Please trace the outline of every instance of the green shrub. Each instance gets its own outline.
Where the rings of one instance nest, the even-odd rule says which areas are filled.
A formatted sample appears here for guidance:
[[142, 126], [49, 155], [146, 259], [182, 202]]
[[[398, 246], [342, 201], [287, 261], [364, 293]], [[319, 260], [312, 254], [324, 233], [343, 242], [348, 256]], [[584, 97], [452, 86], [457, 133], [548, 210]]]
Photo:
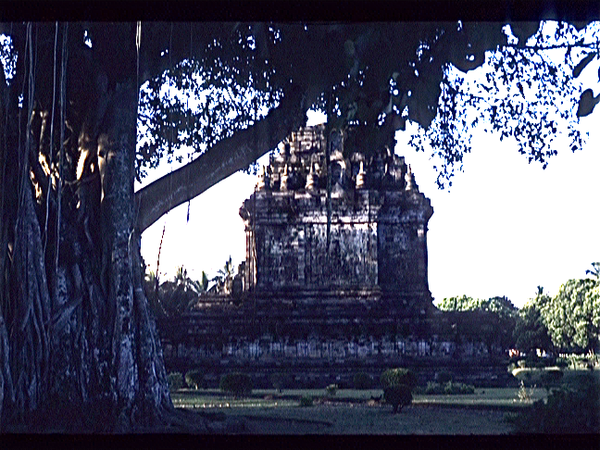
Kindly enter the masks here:
[[441, 371], [435, 374], [435, 380], [437, 383], [444, 384], [452, 381], [452, 376], [449, 372], [445, 371]]
[[199, 389], [204, 387], [204, 377], [203, 373], [199, 370], [189, 370], [185, 375], [185, 381], [188, 387], [195, 389]]
[[186, 387], [186, 385], [183, 376], [180, 372], [174, 372], [168, 374], [168, 382], [170, 390], [173, 391]]
[[300, 399], [299, 406], [302, 407], [308, 407], [313, 406], [313, 400], [311, 396], [307, 395], [303, 395]]
[[444, 385], [444, 394], [449, 395], [457, 395], [474, 394], [475, 390], [474, 385], [468, 385], [461, 383], [454, 383], [450, 381]]
[[331, 384], [326, 387], [326, 389], [327, 395], [331, 397], [336, 395], [338, 389], [338, 385], [336, 384]]
[[472, 385], [468, 385], [461, 383], [457, 383], [450, 381], [446, 383], [427, 382], [428, 383], [424, 391], [424, 395], [456, 395], [475, 394], [475, 387]]
[[393, 408], [392, 413], [395, 414], [400, 411], [401, 411], [404, 406], [409, 405], [412, 401], [413, 397], [412, 396], [411, 389], [408, 385], [400, 384], [398, 385], [394, 385], [384, 388], [384, 399], [386, 403], [390, 404]]
[[423, 394], [428, 395], [442, 395], [444, 392], [444, 388], [442, 384], [435, 382], [433, 382], [429, 381], [423, 392]]
[[235, 373], [230, 373], [223, 376], [221, 378], [219, 387], [223, 392], [231, 394], [238, 397], [248, 395], [252, 392], [252, 381], [250, 376], [244, 373], [234, 372]]
[[359, 372], [354, 375], [353, 380], [353, 384], [355, 389], [369, 389], [371, 388], [373, 384], [373, 380], [371, 376], [364, 372]]
[[408, 387], [412, 391], [417, 385], [417, 379], [413, 372], [408, 369], [402, 368], [396, 368], [392, 369], [389, 369], [383, 372], [380, 379], [383, 388], [395, 386], [404, 385]]
[[516, 431], [522, 433], [557, 433], [562, 434], [585, 433], [600, 433], [600, 385], [590, 377], [578, 380], [578, 385], [573, 388], [565, 386], [559, 389], [553, 389], [548, 396], [547, 401], [541, 400], [536, 401], [531, 408], [526, 409], [519, 413], [507, 417], [508, 421], [512, 423]]
[[563, 376], [562, 371], [557, 367], [548, 367], [546, 368], [520, 368], [512, 370], [512, 375], [527, 386], [540, 385], [553, 385], [559, 382]]
[[293, 378], [290, 374], [278, 372], [271, 375], [270, 379], [272, 386], [280, 392], [285, 388], [291, 388], [293, 384]]
[[562, 369], [564, 369], [568, 367], [569, 366], [569, 362], [568, 359], [562, 357], [558, 357], [556, 360], [556, 366]]

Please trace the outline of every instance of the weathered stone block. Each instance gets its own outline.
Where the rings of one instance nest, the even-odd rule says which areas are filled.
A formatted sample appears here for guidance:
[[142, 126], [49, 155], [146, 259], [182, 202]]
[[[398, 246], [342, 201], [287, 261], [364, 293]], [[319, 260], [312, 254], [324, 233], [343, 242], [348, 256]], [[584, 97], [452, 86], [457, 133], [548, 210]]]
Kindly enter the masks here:
[[[402, 158], [388, 152], [384, 155], [380, 152], [368, 159], [359, 150], [344, 149], [349, 158], [340, 151], [333, 151], [330, 160], [331, 196], [327, 191], [327, 164], [324, 125], [303, 129], [291, 135], [279, 156], [271, 162], [256, 190], [239, 211], [245, 222], [247, 237], [245, 287], [256, 294], [293, 290], [308, 293], [315, 290], [333, 293], [341, 291], [376, 290], [406, 303], [407, 293], [431, 300], [427, 279], [427, 252], [426, 241], [427, 223], [433, 212], [429, 200], [419, 192], [412, 173]], [[285, 187], [280, 186], [282, 177], [286, 180]]]

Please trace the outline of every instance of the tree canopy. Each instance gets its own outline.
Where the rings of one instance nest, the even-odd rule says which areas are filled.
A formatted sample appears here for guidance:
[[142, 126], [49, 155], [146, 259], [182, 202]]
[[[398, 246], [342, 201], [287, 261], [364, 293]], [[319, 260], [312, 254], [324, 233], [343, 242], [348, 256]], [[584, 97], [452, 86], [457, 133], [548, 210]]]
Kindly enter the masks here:
[[481, 299], [464, 296], [445, 298], [436, 305], [441, 311], [456, 312], [468, 312], [457, 324], [456, 332], [471, 338], [479, 339], [490, 347], [494, 344], [498, 344], [505, 350], [514, 344], [513, 334], [519, 311], [507, 297], [495, 297], [488, 299]]
[[[150, 138], [142, 139], [138, 156], [139, 173], [156, 164], [162, 156], [173, 157], [178, 149], [188, 148], [187, 158], [198, 160], [171, 175], [179, 180], [188, 179], [204, 167], [211, 169], [194, 188], [173, 194], [173, 202], [179, 204], [218, 179], [221, 168], [213, 159], [224, 159], [232, 146], [237, 150], [228, 161], [237, 169], [246, 167], [277, 144], [290, 129], [304, 123], [304, 112], [309, 108], [327, 111], [330, 128], [345, 130], [348, 140], [360, 142], [362, 150], [368, 152], [389, 144], [391, 132], [405, 127], [406, 120], [417, 122], [423, 130], [411, 140], [418, 150], [429, 144], [438, 160], [438, 184], [445, 187], [470, 147], [470, 135], [477, 125], [498, 132], [502, 138], [515, 137], [522, 155], [545, 166], [558, 149], [551, 144], [557, 133], [569, 134], [572, 152], [582, 147], [583, 139], [577, 128], [578, 117], [591, 113], [595, 100], [589, 102], [590, 90], [583, 90], [577, 78], [597, 56], [598, 26], [579, 29], [566, 23], [519, 23], [506, 26], [502, 22], [466, 23], [458, 21], [437, 23], [279, 24], [274, 23], [221, 25], [211, 36], [211, 43], [203, 47], [195, 41], [196, 31], [194, 25], [189, 26], [189, 45], [164, 42], [163, 59], [182, 60], [175, 68], [151, 79], [142, 88], [140, 130], [151, 130]], [[164, 209], [154, 201], [151, 213], [146, 208], [145, 203], [159, 187], [165, 192], [166, 181], [139, 191], [141, 229]], [[177, 100], [175, 90], [193, 92], [193, 99]], [[474, 79], [466, 73], [485, 64], [485, 73]], [[204, 51], [193, 60], [185, 52], [192, 54], [198, 44]], [[250, 141], [255, 147], [244, 153], [239, 148]], [[159, 95], [169, 83], [175, 85], [169, 94]]]
[[[438, 183], [445, 187], [464, 154], [470, 151], [470, 135], [474, 127], [481, 126], [517, 140], [521, 154], [544, 165], [559, 150], [550, 144], [558, 132], [568, 133], [573, 151], [581, 148], [583, 141], [577, 127], [578, 117], [591, 113], [597, 99], [589, 89], [582, 89], [576, 78], [598, 55], [598, 27], [562, 22], [548, 23], [456, 22], [323, 23], [225, 22], [177, 23], [143, 22], [126, 26], [95, 22], [71, 23], [69, 33], [70, 57], [79, 61], [82, 71], [91, 71], [92, 87], [74, 81], [67, 90], [68, 97], [78, 98], [82, 109], [90, 106], [90, 93], [133, 77], [140, 88], [136, 163], [138, 179], [163, 158], [193, 161], [137, 193], [138, 223], [141, 232], [167, 211], [197, 195], [235, 171], [246, 168], [285, 137], [290, 130], [304, 123], [306, 109], [313, 108], [329, 111], [329, 126], [349, 131], [367, 152], [389, 143], [391, 131], [404, 129], [406, 119], [419, 123], [423, 131], [412, 141], [419, 149], [429, 142], [440, 161]], [[36, 26], [38, 53], [51, 57], [53, 26]], [[49, 85], [36, 87], [37, 108], [49, 108], [52, 90]], [[16, 53], [25, 48], [24, 27], [1, 30], [11, 35]], [[115, 39], [123, 43], [122, 61], [110, 50]], [[485, 64], [486, 73], [473, 80], [466, 73]], [[42, 41], [48, 50], [38, 47]]]
[[552, 341], [557, 347], [572, 351], [586, 351], [598, 349], [600, 341], [600, 284], [597, 279], [575, 279], [569, 280], [561, 286], [557, 295], [553, 297], [540, 306], [540, 310]]
[[520, 309], [518, 318], [516, 322], [514, 331], [515, 347], [528, 353], [536, 349], [551, 350], [553, 346], [552, 341], [550, 337], [541, 312], [541, 308], [550, 300], [549, 296], [539, 293], [532, 301], [526, 304]]

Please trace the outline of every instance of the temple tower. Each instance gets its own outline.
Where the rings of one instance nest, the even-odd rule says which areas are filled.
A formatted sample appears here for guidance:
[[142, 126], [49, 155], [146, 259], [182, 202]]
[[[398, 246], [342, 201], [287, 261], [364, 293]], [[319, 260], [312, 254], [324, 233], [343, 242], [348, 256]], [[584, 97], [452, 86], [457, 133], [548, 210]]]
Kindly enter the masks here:
[[433, 212], [430, 202], [419, 190], [412, 173], [402, 157], [395, 155], [391, 149], [346, 149], [343, 135], [334, 136], [329, 158], [330, 183], [328, 188], [325, 124], [298, 130], [282, 143], [279, 155], [265, 168], [255, 191], [242, 205], [239, 213], [245, 222], [246, 238], [245, 287], [257, 295], [283, 297], [290, 296], [311, 298], [336, 297], [386, 299], [406, 305], [429, 305], [431, 301], [427, 278], [427, 223]]

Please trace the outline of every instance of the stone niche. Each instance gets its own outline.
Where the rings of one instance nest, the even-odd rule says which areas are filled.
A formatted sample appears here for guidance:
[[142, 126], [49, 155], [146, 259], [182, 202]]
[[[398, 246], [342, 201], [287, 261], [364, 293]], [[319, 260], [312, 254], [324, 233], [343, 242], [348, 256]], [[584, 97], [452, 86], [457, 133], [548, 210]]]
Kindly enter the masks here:
[[246, 229], [246, 260], [244, 266], [244, 289], [259, 295], [307, 297], [316, 296], [363, 296], [393, 298], [402, 301], [418, 298], [426, 303], [431, 301], [427, 273], [427, 223], [433, 212], [430, 202], [419, 190], [410, 167], [388, 148], [369, 153], [361, 149], [344, 149], [344, 136], [333, 134], [329, 160], [329, 181], [326, 151], [325, 125], [301, 128], [281, 144], [279, 153], [263, 171], [254, 193], [243, 204], [240, 210]]

